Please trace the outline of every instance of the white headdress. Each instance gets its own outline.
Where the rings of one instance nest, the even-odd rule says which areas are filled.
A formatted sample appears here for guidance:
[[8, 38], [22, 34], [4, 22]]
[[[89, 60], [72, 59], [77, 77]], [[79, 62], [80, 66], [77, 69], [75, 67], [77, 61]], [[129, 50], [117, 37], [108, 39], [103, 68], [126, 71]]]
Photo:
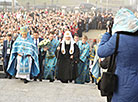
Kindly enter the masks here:
[[112, 32], [113, 34], [117, 32], [123, 31], [126, 32], [130, 32], [132, 34], [137, 31], [138, 31], [138, 20], [134, 14], [133, 12], [128, 9], [124, 8], [123, 8], [119, 10], [116, 15], [114, 19], [114, 24], [113, 25]]
[[75, 43], [73, 39], [72, 35], [70, 31], [66, 31], [64, 35], [63, 39], [61, 43], [62, 43], [61, 50], [62, 54], [65, 54], [66, 53], [65, 46], [65, 37], [70, 37], [71, 39], [70, 38], [71, 41], [69, 53], [72, 54], [74, 53], [74, 43]]

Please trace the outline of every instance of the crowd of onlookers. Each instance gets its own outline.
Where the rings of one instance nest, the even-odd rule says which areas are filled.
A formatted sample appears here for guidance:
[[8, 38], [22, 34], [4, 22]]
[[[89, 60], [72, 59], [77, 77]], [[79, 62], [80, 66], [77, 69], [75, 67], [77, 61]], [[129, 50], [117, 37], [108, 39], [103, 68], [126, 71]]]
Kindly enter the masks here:
[[55, 35], [56, 35], [59, 37], [61, 37], [64, 32], [68, 30], [70, 30], [72, 34], [72, 35], [77, 34], [81, 37], [82, 36], [82, 32], [84, 31], [88, 32], [91, 29], [106, 29], [106, 27], [107, 23], [113, 19], [113, 14], [111, 13], [108, 14], [104, 13], [68, 13], [64, 14], [60, 11], [56, 10], [57, 11], [52, 11], [45, 9], [47, 10], [41, 10], [29, 11], [24, 11], [20, 10], [14, 13], [8, 12], [0, 12], [0, 39], [2, 39], [7, 35], [5, 34], [11, 33], [15, 39], [18, 34], [19, 34], [20, 27], [26, 25], [29, 27], [30, 34], [33, 34], [33, 29], [37, 29], [38, 32], [41, 37], [43, 37], [47, 35], [50, 31], [55, 31]]

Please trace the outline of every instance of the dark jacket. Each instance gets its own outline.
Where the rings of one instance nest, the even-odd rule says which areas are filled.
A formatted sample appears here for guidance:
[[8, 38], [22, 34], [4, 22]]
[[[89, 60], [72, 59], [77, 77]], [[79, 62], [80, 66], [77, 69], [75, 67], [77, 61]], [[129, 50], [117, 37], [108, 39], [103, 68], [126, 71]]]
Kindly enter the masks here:
[[[41, 48], [39, 48], [39, 55], [41, 55]], [[40, 38], [39, 38], [39, 43], [44, 39]], [[33, 39], [34, 41], [34, 38]]]
[[[4, 40], [3, 45], [2, 56], [4, 60], [4, 66], [6, 66], [8, 62], [7, 63], [7, 58], [6, 57], [8, 56], [7, 51], [8, 47], [7, 46], [8, 41], [6, 40]], [[12, 49], [12, 46], [14, 42], [15, 41], [11, 40], [10, 53]]]

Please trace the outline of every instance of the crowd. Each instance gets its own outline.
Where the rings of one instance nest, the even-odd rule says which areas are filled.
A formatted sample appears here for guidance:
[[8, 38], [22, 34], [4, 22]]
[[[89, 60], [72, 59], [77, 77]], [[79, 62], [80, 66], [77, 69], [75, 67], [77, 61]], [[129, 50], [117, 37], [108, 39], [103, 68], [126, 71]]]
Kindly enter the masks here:
[[[90, 29], [93, 24], [90, 24], [93, 22], [92, 18], [97, 15], [91, 14], [80, 13], [74, 14], [76, 13], [70, 13], [64, 14], [59, 11], [40, 10], [30, 11], [32, 12], [18, 10], [16, 13], [6, 12], [0, 12], [0, 37], [3, 41], [3, 47], [2, 56], [4, 71], [6, 74], [5, 78], [12, 78], [12, 76], [23, 79], [26, 84], [33, 78], [35, 82], [38, 78], [41, 82], [43, 78], [52, 82], [56, 79], [61, 80], [61, 82], [66, 83], [69, 81], [71, 82], [74, 80], [75, 83], [83, 84], [86, 82], [90, 82], [89, 68], [89, 64], [90, 60], [89, 60], [91, 49], [90, 51], [91, 46], [88, 44], [87, 40], [88, 40], [87, 36], [82, 36], [82, 32]], [[40, 42], [44, 41], [45, 39], [49, 39], [52, 46], [48, 48], [39, 46]], [[24, 67], [28, 66], [27, 73], [31, 73], [30, 74], [23, 76], [18, 68], [23, 70]], [[35, 46], [36, 44], [36, 48], [33, 48], [31, 52], [26, 46], [32, 48], [34, 43]], [[33, 45], [26, 45], [27, 42], [32, 44]], [[71, 46], [69, 42], [73, 42]], [[83, 37], [81, 42], [80, 37]], [[16, 65], [11, 65], [16, 62]], [[67, 45], [63, 42], [69, 43]], [[30, 66], [29, 62], [33, 65]], [[23, 55], [26, 53], [28, 55]], [[67, 50], [65, 46], [68, 48]], [[64, 48], [64, 52], [62, 51]], [[23, 66], [24, 64], [27, 66]], [[30, 72], [33, 70], [34, 72]], [[98, 24], [98, 19], [97, 22]], [[70, 46], [70, 50], [69, 49]]]
[[43, 37], [44, 34], [48, 34], [51, 30], [54, 30], [56, 35], [57, 34], [59, 33], [61, 34], [65, 32], [68, 28], [71, 32], [73, 36], [76, 32], [81, 38], [83, 30], [84, 31], [88, 31], [90, 29], [106, 29], [106, 26], [107, 22], [112, 20], [113, 18], [113, 17], [112, 13], [107, 14], [105, 13], [82, 13], [76, 13], [71, 12], [64, 14], [59, 10], [55, 11], [43, 10], [30, 11], [30, 12], [20, 10], [15, 13], [7, 12], [0, 12], [0, 29], [1, 27], [0, 35], [6, 35], [8, 31], [14, 34], [15, 34], [19, 32], [20, 26], [24, 25], [28, 25], [29, 26], [30, 34], [33, 34], [33, 28], [37, 27], [39, 34]]

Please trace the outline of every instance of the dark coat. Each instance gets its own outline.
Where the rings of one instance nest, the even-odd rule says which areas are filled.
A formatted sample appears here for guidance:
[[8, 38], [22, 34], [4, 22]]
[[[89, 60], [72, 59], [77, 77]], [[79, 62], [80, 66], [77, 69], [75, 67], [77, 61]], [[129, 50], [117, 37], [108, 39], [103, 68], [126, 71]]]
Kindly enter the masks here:
[[[39, 38], [39, 43], [44, 39], [40, 38]], [[39, 48], [39, 53], [41, 56], [41, 48]], [[34, 41], [34, 38], [33, 39]]]
[[[41, 48], [39, 48], [39, 56], [38, 54], [39, 58], [39, 66], [42, 67], [42, 62], [43, 58], [41, 50]], [[40, 38], [39, 38], [39, 43], [44, 39]], [[34, 38], [33, 39], [34, 41]]]
[[[7, 66], [8, 64], [7, 55], [8, 57], [7, 52], [7, 48], [8, 50], [7, 43], [9, 41], [5, 40], [4, 39], [3, 45], [2, 56], [4, 60], [4, 66]], [[14, 43], [13, 39], [11, 42], [10, 52], [11, 52], [13, 43]]]

